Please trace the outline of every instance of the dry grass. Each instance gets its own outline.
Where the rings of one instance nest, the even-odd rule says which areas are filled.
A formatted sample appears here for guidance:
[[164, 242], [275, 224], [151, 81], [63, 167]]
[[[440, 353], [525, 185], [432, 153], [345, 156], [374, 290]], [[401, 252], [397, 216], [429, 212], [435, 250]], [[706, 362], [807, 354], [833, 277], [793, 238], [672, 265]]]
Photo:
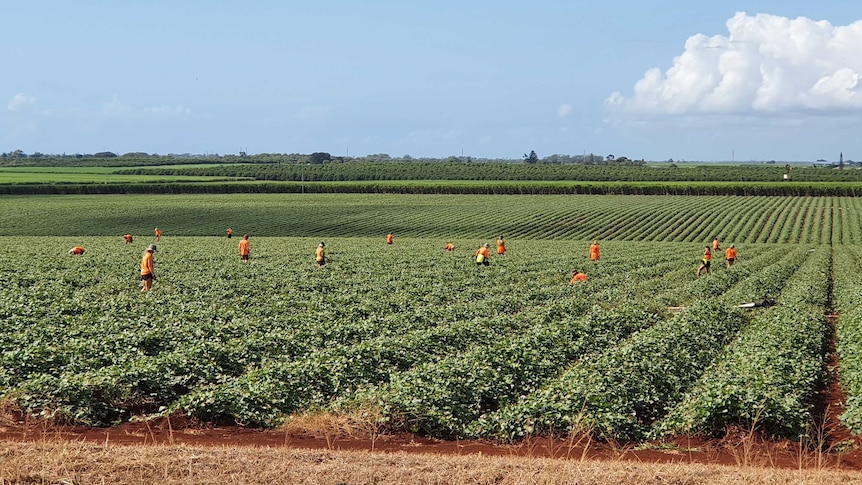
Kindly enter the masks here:
[[819, 484], [862, 483], [862, 473], [850, 471], [766, 469], [761, 468], [687, 464], [652, 464], [617, 461], [578, 461], [535, 458], [427, 455], [423, 454], [352, 452], [327, 450], [301, 450], [286, 448], [159, 446], [129, 446], [76, 443], [8, 443], [0, 443], [0, 485], [45, 483], [56, 484], [217, 484], [227, 483], [296, 484], [366, 484], [395, 483], [424, 484], [626, 484]]

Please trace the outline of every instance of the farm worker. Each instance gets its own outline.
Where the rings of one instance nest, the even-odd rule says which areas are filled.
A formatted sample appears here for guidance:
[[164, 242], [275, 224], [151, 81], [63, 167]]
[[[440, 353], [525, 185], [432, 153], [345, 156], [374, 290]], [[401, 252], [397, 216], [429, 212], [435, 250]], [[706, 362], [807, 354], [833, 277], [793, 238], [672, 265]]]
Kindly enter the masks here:
[[447, 243], [445, 249], [447, 252], [451, 252], [453, 251], [455, 247], [454, 244], [450, 242], [451, 243]]
[[589, 256], [591, 261], [595, 261], [599, 260], [600, 256], [600, 249], [596, 239], [594, 240], [589, 249]]
[[227, 232], [227, 238], [232, 238], [233, 233], [233, 229], [230, 227], [229, 227], [226, 232]]
[[315, 254], [316, 252], [316, 261], [319, 266], [325, 265], [325, 246], [324, 242], [321, 242], [316, 249]]
[[570, 281], [570, 285], [573, 285], [579, 282], [586, 282], [588, 279], [586, 275], [578, 270], [573, 270], [572, 275], [572, 277]]
[[720, 249], [720, 245], [718, 237], [717, 236], [713, 238], [712, 245], [712, 250], [715, 251], [719, 251]]
[[149, 291], [155, 278], [153, 253], [157, 252], [157, 249], [156, 245], [150, 245], [142, 255], [141, 266], [141, 279], [143, 284], [142, 291]]
[[386, 239], [386, 244], [391, 245], [392, 245], [394, 241], [393, 239], [393, 235], [391, 232], [387, 234]]
[[482, 246], [476, 251], [476, 262], [477, 266], [480, 265], [489, 266], [489, 262], [490, 254], [489, 249], [490, 245], [487, 243]]
[[85, 248], [80, 246], [76, 246], [69, 250], [69, 255], [83, 255], [85, 251]]
[[250, 246], [249, 237], [246, 233], [242, 239], [239, 243], [239, 252], [243, 263], [248, 263], [250, 254]]
[[731, 244], [725, 251], [725, 256], [727, 267], [730, 268], [734, 263], [736, 259], [736, 252], [735, 245]]
[[497, 254], [500, 255], [504, 255], [506, 250], [505, 245], [505, 243], [502, 235], [500, 235], [496, 243], [497, 247]]
[[155, 239], [157, 242], [160, 241], [161, 234], [163, 233], [161, 231], [157, 226], [154, 230], [155, 235]]
[[697, 271], [698, 278], [701, 274], [701, 272], [705, 270], [708, 275], [710, 272], [711, 252], [709, 246], [705, 246], [704, 250], [701, 264]]
[[133, 240], [133, 236], [130, 234], [125, 234], [123, 237], [124, 241], [125, 239], [125, 244], [132, 244]]

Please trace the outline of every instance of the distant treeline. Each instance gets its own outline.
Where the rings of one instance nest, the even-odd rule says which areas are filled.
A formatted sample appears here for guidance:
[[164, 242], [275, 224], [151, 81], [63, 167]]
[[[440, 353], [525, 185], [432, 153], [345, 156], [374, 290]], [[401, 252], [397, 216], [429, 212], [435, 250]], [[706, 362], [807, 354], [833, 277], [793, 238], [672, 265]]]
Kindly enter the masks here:
[[488, 181], [483, 183], [430, 181], [406, 183], [383, 181], [379, 182], [268, 182], [181, 183], [81, 184], [14, 184], [0, 185], [0, 195], [61, 195], [130, 194], [219, 194], [242, 193], [352, 193], [488, 195], [560, 195], [573, 194], [618, 195], [727, 195], [752, 196], [862, 196], [862, 184], [849, 182], [830, 183], [818, 182], [809, 183], [789, 182], [762, 183], [748, 182], [523, 182]]
[[708, 181], [725, 182], [779, 182], [784, 180], [786, 174], [796, 182], [841, 182], [862, 181], [862, 170], [851, 169], [835, 170], [827, 168], [803, 167], [792, 168], [789, 173], [784, 166], [718, 165], [706, 165], [679, 167], [670, 165], [660, 167], [566, 164], [416, 162], [353, 162], [349, 163], [300, 164], [294, 163], [219, 165], [189, 168], [142, 168], [122, 170], [118, 174], [244, 177], [267, 181], [306, 181], [313, 182], [407, 180], [460, 180], [537, 181], [658, 182], [667, 181], [690, 182]]

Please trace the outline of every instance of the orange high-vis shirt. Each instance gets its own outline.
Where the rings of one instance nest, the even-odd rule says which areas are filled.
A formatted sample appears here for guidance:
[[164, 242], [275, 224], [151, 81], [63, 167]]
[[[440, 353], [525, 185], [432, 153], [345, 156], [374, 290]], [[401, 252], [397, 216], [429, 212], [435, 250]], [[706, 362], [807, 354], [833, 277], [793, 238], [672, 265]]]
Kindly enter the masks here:
[[80, 246], [74, 246], [70, 252], [72, 254], [77, 254], [79, 255], [84, 253], [85, 252], [85, 248]]
[[476, 256], [483, 255], [486, 260], [490, 258], [490, 255], [489, 248], [482, 246], [477, 250], [476, 255]]
[[393, 242], [393, 236], [390, 232], [386, 237], [386, 243], [388, 244], [392, 244]]
[[712, 246], [714, 250], [720, 249], [719, 248], [720, 246], [719, 241], [718, 239], [714, 239], [712, 243]]
[[587, 276], [583, 273], [579, 273], [575, 275], [574, 275], [570, 281], [570, 284], [574, 284], [578, 282], [584, 282], [588, 281], [588, 280]]
[[325, 249], [322, 247], [318, 246], [315, 251], [316, 257], [316, 261], [323, 261], [325, 258]]
[[154, 262], [153, 255], [150, 251], [145, 251], [141, 261], [141, 276], [154, 273]]
[[497, 241], [497, 254], [501, 255], [505, 253], [505, 249], [506, 250], [504, 241], [501, 239]]
[[447, 243], [446, 247], [446, 251], [453, 251], [454, 249], [454, 244], [452, 243]]
[[709, 250], [705, 250], [704, 252], [703, 259], [704, 261], [708, 261], [711, 260], [711, 253]]
[[600, 257], [600, 249], [598, 245], [599, 244], [592, 244], [590, 247], [589, 251], [590, 259], [594, 261], [598, 260]]
[[239, 242], [239, 249], [240, 255], [245, 256], [249, 255], [250, 253], [250, 243], [248, 239], [244, 239]]
[[736, 252], [735, 248], [728, 248], [725, 252], [725, 258], [728, 259], [736, 259]]

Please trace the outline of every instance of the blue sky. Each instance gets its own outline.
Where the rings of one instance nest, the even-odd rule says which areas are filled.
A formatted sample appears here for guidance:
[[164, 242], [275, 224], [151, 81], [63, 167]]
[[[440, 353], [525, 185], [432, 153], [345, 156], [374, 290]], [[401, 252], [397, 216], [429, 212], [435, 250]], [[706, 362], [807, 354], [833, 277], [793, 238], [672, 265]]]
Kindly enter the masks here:
[[841, 150], [848, 159], [862, 159], [862, 137], [857, 135], [862, 109], [862, 15], [855, 1], [582, 1], [578, 0], [494, 1], [206, 1], [10, 1], [4, 3], [0, 33], [0, 150], [50, 153], [141, 152], [156, 153], [309, 153], [317, 151], [354, 156], [385, 152], [393, 156], [442, 157], [462, 154], [480, 158], [518, 158], [534, 149], [538, 155], [595, 153], [650, 160], [836, 160]]

